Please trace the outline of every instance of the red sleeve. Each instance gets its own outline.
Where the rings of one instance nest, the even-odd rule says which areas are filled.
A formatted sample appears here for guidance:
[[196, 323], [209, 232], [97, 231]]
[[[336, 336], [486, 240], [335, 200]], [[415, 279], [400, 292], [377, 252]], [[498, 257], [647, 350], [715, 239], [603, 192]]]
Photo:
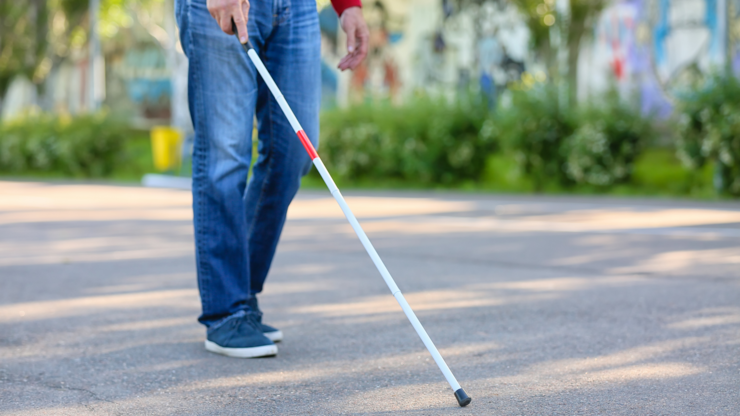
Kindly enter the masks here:
[[341, 16], [344, 11], [345, 10], [352, 7], [362, 7], [361, 0], [331, 0], [333, 6], [338, 16]]

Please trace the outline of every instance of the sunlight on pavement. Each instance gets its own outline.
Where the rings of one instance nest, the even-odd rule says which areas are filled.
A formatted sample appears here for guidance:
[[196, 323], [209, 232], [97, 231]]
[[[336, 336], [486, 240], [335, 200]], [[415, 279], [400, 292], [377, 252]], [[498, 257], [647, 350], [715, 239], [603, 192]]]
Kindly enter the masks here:
[[690, 272], [701, 274], [706, 272], [708, 268], [718, 268], [724, 266], [728, 266], [736, 271], [740, 269], [740, 251], [735, 247], [730, 248], [716, 249], [684, 250], [664, 252], [656, 254], [649, 258], [641, 261], [634, 265], [625, 267], [618, 267], [611, 270], [616, 273], [631, 273], [637, 271], [644, 271], [656, 273], [677, 272], [681, 272], [685, 273]]
[[[466, 308], [499, 306], [513, 303], [534, 302], [552, 298], [553, 295], [518, 295], [495, 296], [489, 293], [471, 293], [465, 290], [447, 290], [443, 291], [417, 292], [404, 294], [411, 307], [416, 311], [423, 311]], [[335, 316], [350, 316], [372, 314], [395, 313], [401, 312], [400, 307], [393, 297], [386, 295], [356, 299], [352, 302], [315, 305], [293, 308], [289, 311], [299, 314], [317, 314], [328, 317]]]
[[712, 315], [688, 319], [672, 323], [667, 326], [672, 329], [688, 330], [736, 324], [740, 324], [740, 308], [712, 308], [699, 311], [695, 314], [702, 315]]
[[[582, 291], [602, 287], [631, 286], [648, 283], [649, 280], [634, 276], [610, 276], [597, 279], [581, 278], [564, 278], [478, 284], [465, 286], [458, 289], [449, 289], [433, 291], [411, 292], [403, 294], [415, 311], [439, 311], [447, 309], [457, 309], [499, 306], [520, 303], [532, 303], [556, 298], [556, 292]], [[394, 298], [386, 295], [356, 298], [346, 303], [329, 303], [291, 308], [290, 313], [305, 314], [317, 314], [328, 317], [341, 317], [395, 313], [402, 311]], [[524, 294], [516, 292], [536, 292], [536, 294]]]
[[642, 362], [657, 359], [674, 351], [693, 347], [711, 341], [707, 338], [697, 337], [690, 337], [655, 343], [623, 350], [609, 354], [585, 358], [578, 358], [552, 361], [547, 363], [533, 366], [528, 372], [535, 372], [543, 376], [585, 373], [598, 370], [612, 370], [619, 367], [638, 364]]
[[[427, 198], [400, 198], [378, 197], [360, 197], [346, 196], [347, 203], [357, 217], [384, 217], [414, 215], [422, 215], [439, 213], [472, 211], [476, 208], [476, 204], [469, 202], [456, 202]], [[296, 204], [292, 204], [288, 212], [288, 219], [324, 219], [333, 218], [343, 219], [344, 215], [336, 202], [333, 198], [322, 198], [318, 199], [305, 199]]]
[[190, 306], [197, 303], [198, 295], [195, 289], [180, 289], [178, 290], [165, 290], [114, 295], [85, 297], [57, 300], [17, 303], [5, 305], [0, 305], [0, 319], [2, 323], [43, 319], [50, 317], [68, 317], [93, 313], [107, 310], [130, 309], [140, 308], [146, 306]]
[[625, 276], [614, 276], [604, 277], [596, 279], [592, 278], [560, 278], [533, 280], [528, 280], [511, 282], [488, 283], [471, 286], [470, 289], [477, 291], [483, 289], [505, 289], [544, 292], [578, 291], [605, 286], [609, 287], [633, 285], [641, 283], [648, 283], [646, 279], [634, 276], [627, 275]]
[[172, 318], [168, 319], [162, 319], [146, 320], [134, 322], [128, 322], [103, 326], [99, 327], [99, 331], [105, 332], [126, 331], [133, 331], [148, 330], [162, 328], [169, 328], [177, 326], [193, 325], [195, 321], [193, 318]]
[[536, 222], [543, 221], [563, 224], [576, 223], [581, 224], [585, 227], [595, 227], [599, 229], [616, 229], [662, 227], [671, 227], [695, 225], [704, 225], [740, 222], [740, 211], [728, 211], [701, 209], [681, 209], [669, 208], [659, 209], [655, 208], [650, 210], [575, 210], [568, 213], [527, 217], [529, 221]]
[[70, 184], [52, 184], [37, 182], [18, 182], [0, 181], [0, 194], [8, 197], [0, 199], [0, 211], [33, 210], [73, 210], [110, 209], [120, 210], [126, 208], [146, 207], [151, 208], [173, 207], [190, 205], [192, 200], [190, 193], [176, 190], [159, 189], [125, 186]]
[[149, 235], [134, 236], [130, 235], [75, 239], [49, 240], [41, 242], [12, 242], [0, 243], [0, 265], [19, 265], [52, 264], [75, 262], [103, 262], [119, 260], [163, 258], [190, 256], [193, 252], [192, 237], [188, 236], [180, 242], [173, 242], [165, 238], [158, 237], [149, 230]]

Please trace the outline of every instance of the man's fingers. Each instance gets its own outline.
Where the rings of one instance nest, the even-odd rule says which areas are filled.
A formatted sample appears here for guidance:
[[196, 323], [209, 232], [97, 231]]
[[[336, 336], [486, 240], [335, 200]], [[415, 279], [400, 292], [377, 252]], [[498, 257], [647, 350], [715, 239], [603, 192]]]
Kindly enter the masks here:
[[236, 26], [240, 42], [243, 44], [247, 42], [248, 40], [247, 22], [249, 5], [247, 4], [242, 4], [241, 7], [237, 7], [234, 11], [233, 15], [233, 19]]
[[347, 66], [347, 62], [348, 63], [354, 60], [355, 56], [355, 54], [347, 54], [342, 58], [338, 64], [338, 67]]
[[232, 35], [234, 34], [232, 27], [232, 20], [230, 15], [224, 12], [220, 13], [218, 19], [219, 25], [223, 32], [227, 34]]
[[347, 69], [351, 69], [354, 70], [363, 60], [367, 56], [369, 37], [367, 34], [359, 34], [356, 40], [355, 46], [355, 50], [347, 55], [341, 59], [338, 65], [338, 68], [343, 71]]
[[349, 68], [349, 67], [347, 64], [351, 56], [352, 55], [347, 55], [341, 59], [337, 66], [339, 69], [343, 71]]
[[354, 69], [362, 60], [359, 54], [359, 49], [356, 49], [355, 52], [348, 54], [341, 59], [338, 65], [338, 68], [343, 71], [347, 69]]
[[353, 70], [357, 68], [362, 61], [357, 56], [353, 56], [346, 64], [349, 69]]
[[349, 69], [353, 70], [358, 67], [362, 60], [358, 55], [351, 54], [344, 57], [338, 64], [338, 68], [343, 71]]
[[352, 54], [355, 50], [356, 44], [356, 26], [353, 22], [345, 28], [347, 39], [347, 47], [348, 53]]
[[247, 21], [248, 23], [249, 15], [250, 3], [246, 2], [241, 4], [242, 14], [244, 16], [245, 20], [245, 25]]
[[362, 59], [366, 56], [368, 51], [369, 37], [369, 33], [366, 31], [361, 31], [358, 37], [359, 39], [359, 43], [358, 47], [359, 51], [357, 55]]

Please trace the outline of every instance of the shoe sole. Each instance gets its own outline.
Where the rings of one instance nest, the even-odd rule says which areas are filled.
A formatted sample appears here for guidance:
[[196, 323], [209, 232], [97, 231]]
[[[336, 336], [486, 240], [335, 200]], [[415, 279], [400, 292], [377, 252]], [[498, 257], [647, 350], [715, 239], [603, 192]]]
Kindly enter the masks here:
[[275, 356], [278, 351], [277, 346], [273, 345], [268, 345], [256, 347], [244, 348], [232, 348], [222, 347], [215, 343], [208, 340], [205, 340], [205, 346], [206, 350], [215, 353], [231, 357], [242, 358], [254, 358], [271, 356]]
[[269, 339], [274, 342], [279, 342], [283, 340], [283, 334], [281, 330], [277, 330], [277, 331], [263, 333], [263, 335]]

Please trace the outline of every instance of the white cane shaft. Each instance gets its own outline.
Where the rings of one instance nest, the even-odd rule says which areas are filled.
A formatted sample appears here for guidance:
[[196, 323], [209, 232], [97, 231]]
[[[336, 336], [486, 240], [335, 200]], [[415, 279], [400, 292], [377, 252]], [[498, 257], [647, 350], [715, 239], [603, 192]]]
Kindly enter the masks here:
[[367, 236], [344, 199], [324, 165], [320, 158], [315, 158], [314, 164], [352, 227], [395, 298], [431, 355], [440, 369], [453, 390], [456, 391], [461, 388], [459, 384], [429, 336], [406, 300]]
[[439, 352], [401, 292], [367, 236], [347, 204], [323, 163], [306, 137], [301, 126], [284, 97], [254, 49], [248, 49], [248, 55], [286, 116], [294, 130], [302, 140], [312, 158], [315, 166], [369, 255], [390, 290], [445, 377], [452, 389], [456, 391], [461, 388], [454, 376]]
[[302, 129], [298, 121], [287, 102], [268, 71], [257, 54], [254, 49], [249, 49], [248, 55], [265, 82], [271, 92], [277, 101], [280, 107], [288, 119], [289, 122], [296, 133]]
[[454, 392], [461, 388], [459, 384], [441, 355], [420, 322], [401, 292], [399, 290], [394, 296], [424, 344], [433, 358]]

